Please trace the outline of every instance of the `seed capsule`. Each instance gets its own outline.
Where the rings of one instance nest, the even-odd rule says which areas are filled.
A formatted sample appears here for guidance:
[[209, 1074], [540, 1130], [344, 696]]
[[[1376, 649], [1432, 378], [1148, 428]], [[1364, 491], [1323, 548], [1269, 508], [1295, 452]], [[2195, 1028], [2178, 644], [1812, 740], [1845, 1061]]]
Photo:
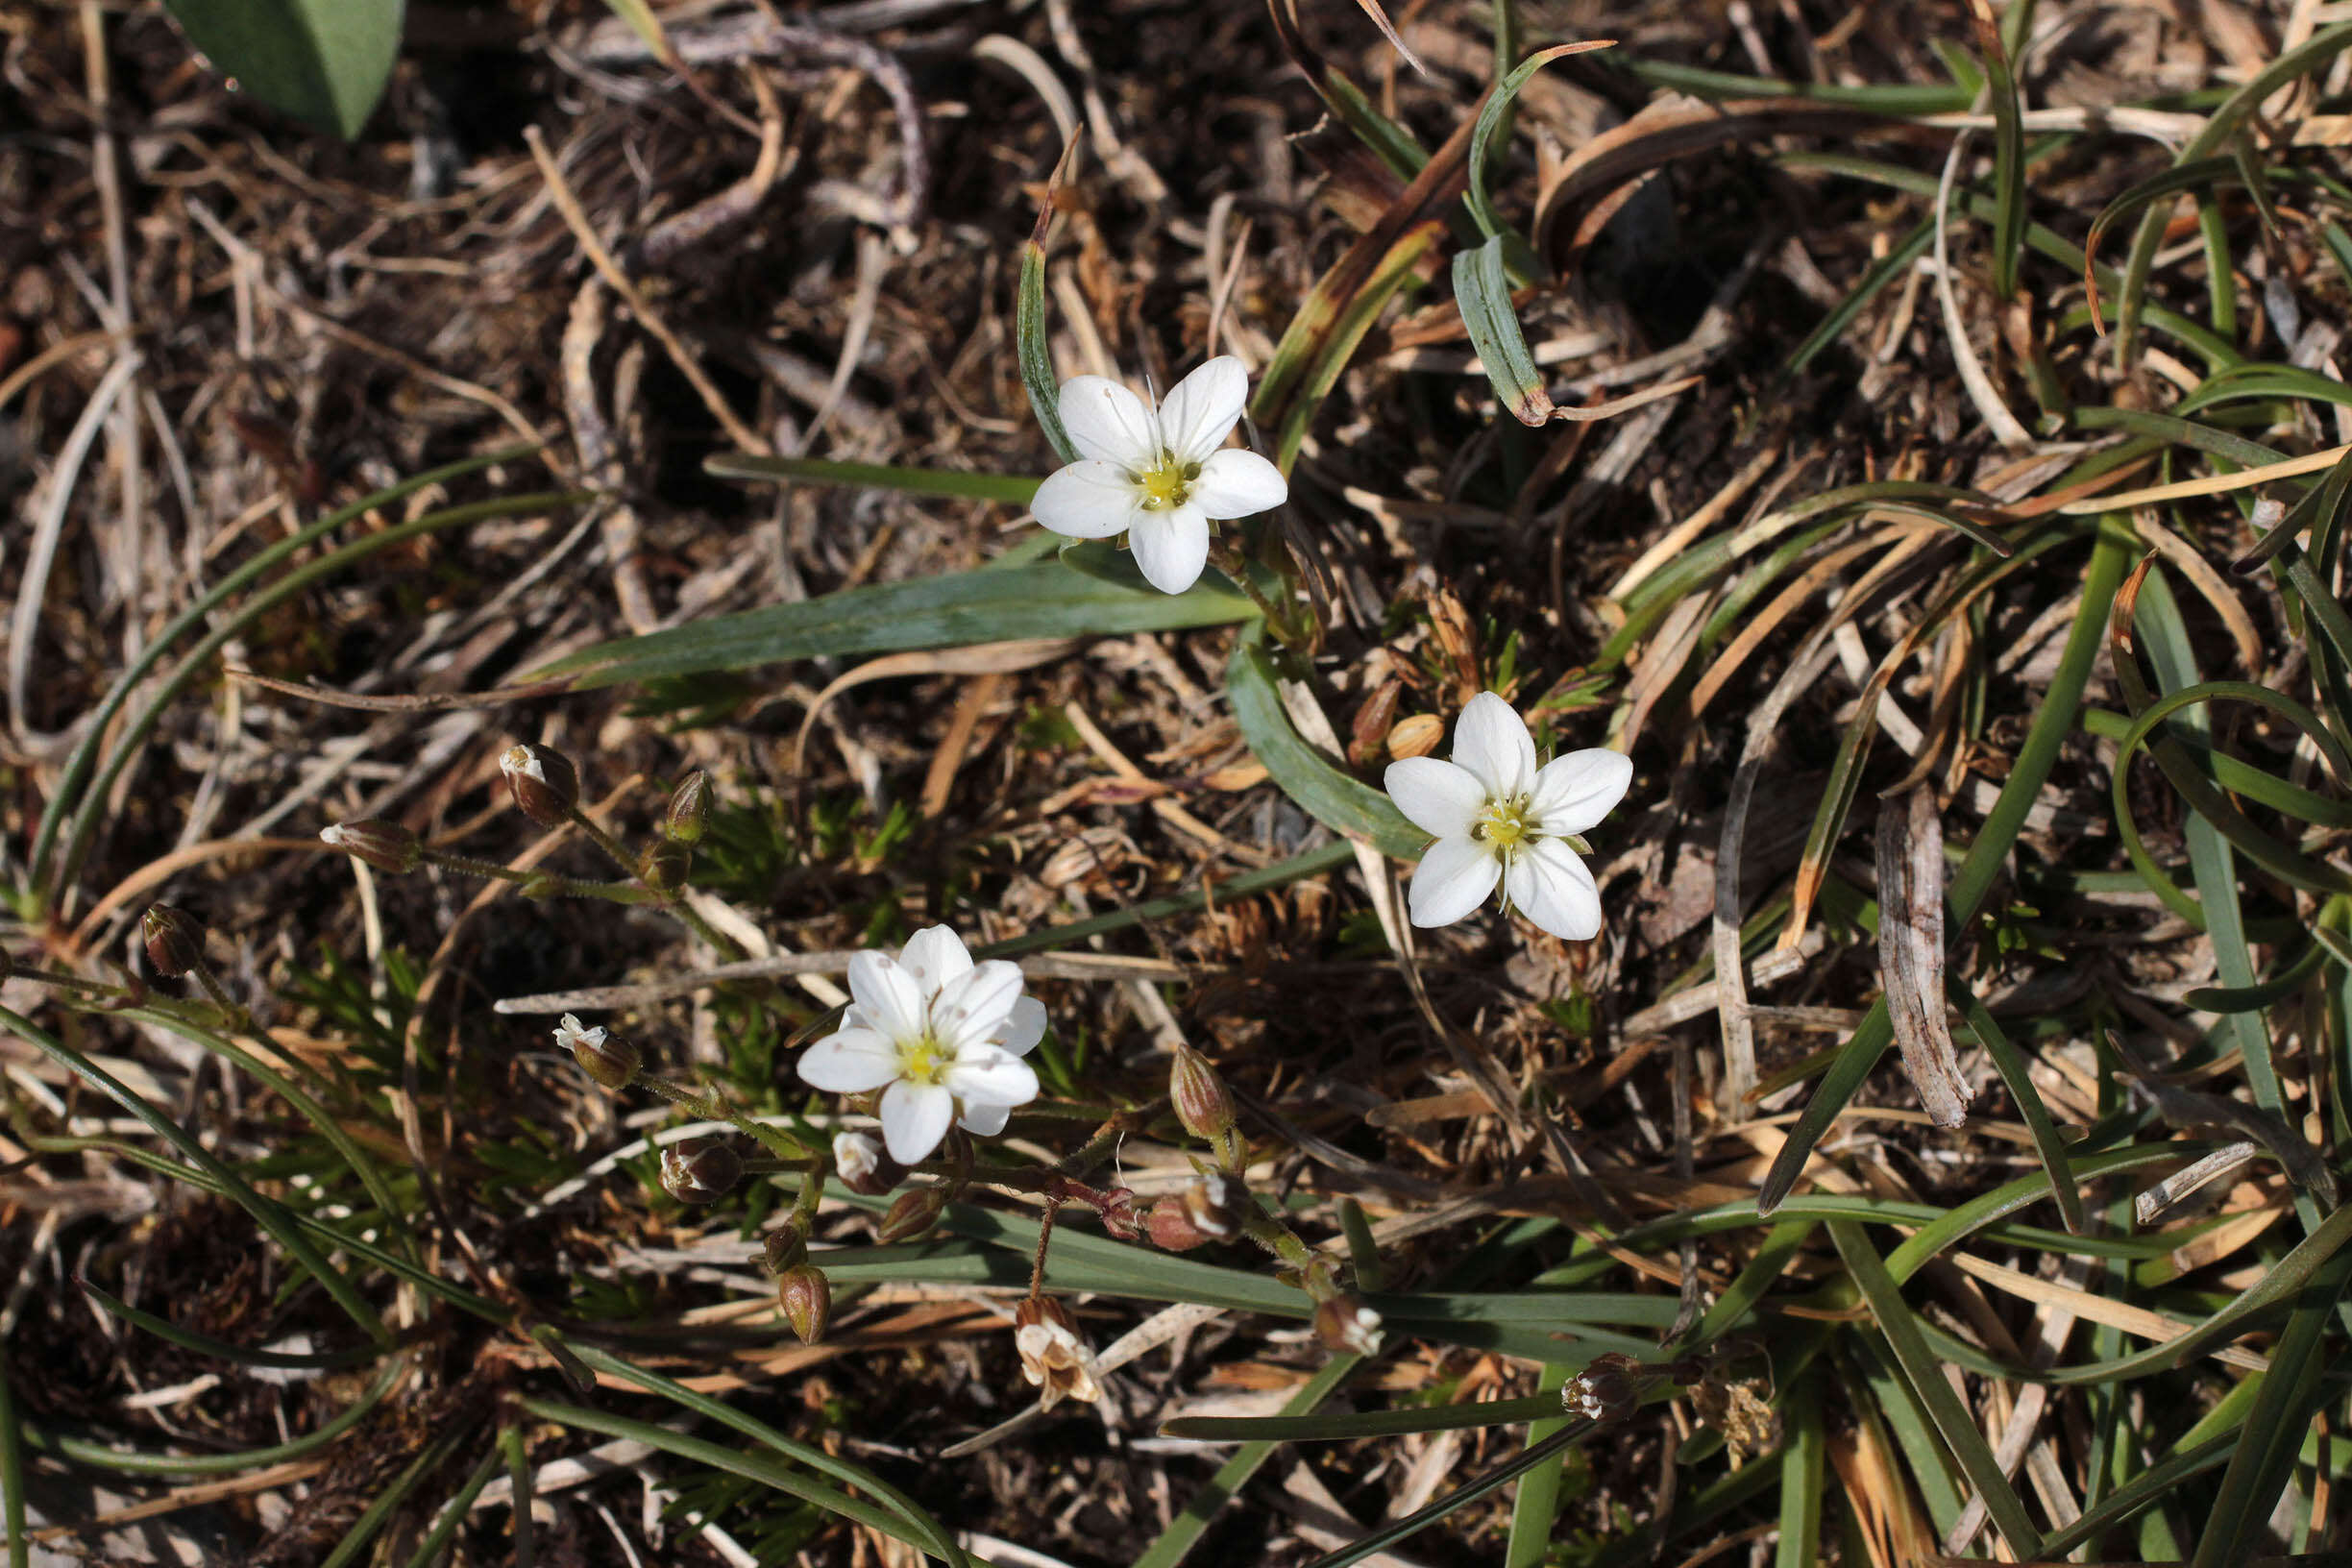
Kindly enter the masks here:
[[797, 1336], [805, 1343], [814, 1344], [821, 1339], [828, 1326], [831, 1303], [829, 1284], [823, 1273], [805, 1261], [790, 1266], [778, 1279], [779, 1305]]
[[738, 1183], [743, 1173], [742, 1160], [727, 1143], [714, 1137], [687, 1139], [665, 1147], [660, 1154], [660, 1178], [665, 1189], [681, 1202], [704, 1206], [718, 1201]]
[[500, 766], [517, 809], [537, 825], [553, 828], [566, 822], [576, 804], [578, 791], [576, 770], [568, 758], [551, 748], [519, 744], [502, 754]]
[[142, 935], [150, 963], [159, 975], [169, 978], [182, 978], [203, 964], [204, 926], [193, 918], [176, 907], [160, 903], [150, 906], [141, 919]]
[[943, 1212], [945, 1201], [943, 1188], [935, 1184], [912, 1189], [900, 1195], [886, 1213], [878, 1229], [878, 1238], [886, 1244], [918, 1238], [936, 1225]]
[[780, 1279], [795, 1265], [803, 1262], [806, 1256], [807, 1226], [796, 1213], [779, 1227], [768, 1233], [763, 1244], [764, 1261], [771, 1273]]

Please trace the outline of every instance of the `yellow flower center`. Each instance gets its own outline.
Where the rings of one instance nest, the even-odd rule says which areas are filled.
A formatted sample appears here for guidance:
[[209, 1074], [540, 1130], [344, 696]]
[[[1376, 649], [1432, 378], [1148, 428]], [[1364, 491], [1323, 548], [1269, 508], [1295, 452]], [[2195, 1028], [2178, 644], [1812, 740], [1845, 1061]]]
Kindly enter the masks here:
[[1540, 833], [1540, 823], [1531, 812], [1527, 798], [1523, 796], [1490, 802], [1473, 824], [1473, 838], [1487, 845], [1507, 863], [1516, 858], [1530, 839]]
[[942, 1083], [948, 1060], [935, 1037], [926, 1034], [912, 1044], [902, 1044], [900, 1048], [900, 1076], [908, 1082], [926, 1085]]
[[1152, 466], [1137, 472], [1132, 476], [1141, 493], [1141, 504], [1145, 509], [1157, 511], [1171, 510], [1186, 503], [1189, 485], [1199, 475], [1199, 466], [1181, 462], [1172, 454], [1164, 451]]

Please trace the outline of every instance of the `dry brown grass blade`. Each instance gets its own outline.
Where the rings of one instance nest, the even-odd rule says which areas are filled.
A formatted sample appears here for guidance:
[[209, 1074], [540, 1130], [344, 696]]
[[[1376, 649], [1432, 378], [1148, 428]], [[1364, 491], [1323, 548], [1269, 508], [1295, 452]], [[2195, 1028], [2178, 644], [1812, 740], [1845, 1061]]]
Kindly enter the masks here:
[[297, 682], [263, 674], [245, 668], [230, 666], [223, 672], [231, 677], [285, 696], [331, 707], [381, 713], [429, 712], [490, 708], [509, 702], [551, 697], [566, 691], [572, 683], [568, 677], [527, 683], [478, 693], [414, 694], [396, 696], [371, 696], [344, 692], [306, 681]]
[[1418, 74], [1426, 78], [1431, 75], [1429, 67], [1405, 41], [1378, 0], [1357, 0], [1360, 9], [1369, 17], [1401, 58]]
[[2352, 445], [2343, 445], [2301, 456], [2238, 471], [2064, 502], [2054, 509], [2065, 515], [2093, 515], [2179, 500], [2228, 493], [2264, 484], [2273, 480], [2326, 471], [2352, 453]]
[[1883, 984], [1903, 1067], [1930, 1118], [1941, 1127], [1963, 1125], [1970, 1096], [1946, 1019], [1944, 986], [1944, 860], [1940, 820], [1932, 789], [1923, 786], [1882, 803], [1875, 833], [1880, 911], [1879, 946]]

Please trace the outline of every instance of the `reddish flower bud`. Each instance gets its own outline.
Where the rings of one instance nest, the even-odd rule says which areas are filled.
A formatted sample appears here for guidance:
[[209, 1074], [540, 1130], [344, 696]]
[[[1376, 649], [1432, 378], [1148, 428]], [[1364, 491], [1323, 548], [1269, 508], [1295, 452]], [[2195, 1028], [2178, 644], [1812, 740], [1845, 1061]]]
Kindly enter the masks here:
[[397, 875], [415, 870], [423, 857], [423, 845], [417, 834], [403, 824], [383, 820], [366, 820], [328, 825], [319, 835], [322, 842], [381, 870]]
[[202, 964], [205, 927], [192, 917], [176, 907], [159, 903], [149, 907], [141, 920], [142, 937], [151, 965], [159, 975], [169, 978], [184, 977]]
[[708, 772], [698, 770], [689, 773], [676, 785], [669, 803], [664, 829], [667, 839], [683, 845], [692, 846], [701, 840], [709, 819], [711, 791]]
[[790, 1266], [778, 1278], [779, 1305], [796, 1335], [805, 1343], [814, 1344], [822, 1338], [829, 1322], [831, 1303], [829, 1284], [822, 1272], [804, 1261]]
[[763, 1246], [764, 1261], [771, 1273], [780, 1278], [795, 1265], [804, 1261], [806, 1256], [807, 1224], [797, 1213], [788, 1217], [782, 1225], [767, 1234]]
[[576, 771], [569, 759], [554, 749], [519, 744], [503, 752], [499, 763], [517, 809], [537, 825], [553, 828], [566, 822], [576, 804], [578, 791]]
[[1160, 1199], [1147, 1213], [1145, 1229], [1151, 1242], [1162, 1249], [1176, 1252], [1188, 1251], [1216, 1241], [1217, 1237], [1201, 1229], [1194, 1221], [1182, 1195], [1170, 1194]]
[[844, 1132], [833, 1138], [832, 1150], [837, 1174], [844, 1187], [853, 1193], [869, 1196], [880, 1195], [895, 1188], [906, 1178], [906, 1167], [890, 1158], [879, 1139], [865, 1132]]
[[1319, 1342], [1331, 1352], [1366, 1356], [1377, 1355], [1383, 1339], [1381, 1316], [1354, 1294], [1342, 1293], [1319, 1302], [1313, 1317], [1313, 1329]]
[[1198, 1052], [1180, 1044], [1173, 1051], [1168, 1096], [1180, 1121], [1191, 1135], [1209, 1144], [1219, 1166], [1237, 1171], [1246, 1164], [1246, 1153], [1236, 1127], [1236, 1113], [1232, 1095], [1211, 1062]]
[[642, 1053], [634, 1044], [600, 1027], [584, 1027], [574, 1014], [564, 1014], [553, 1033], [558, 1045], [571, 1051], [581, 1069], [603, 1089], [616, 1091], [626, 1087], [643, 1065]]
[[686, 844], [665, 838], [649, 844], [640, 857], [639, 877], [649, 887], [663, 894], [674, 892], [685, 884], [691, 867], [692, 851]]
[[878, 1227], [878, 1238], [886, 1244], [918, 1238], [928, 1232], [938, 1223], [945, 1205], [944, 1189], [936, 1184], [908, 1190], [894, 1201]]
[[660, 1180], [666, 1190], [682, 1202], [698, 1206], [716, 1202], [734, 1187], [743, 1174], [742, 1161], [729, 1144], [711, 1136], [684, 1139], [662, 1148], [660, 1159]]
[[1638, 1409], [1640, 1364], [1622, 1353], [1604, 1353], [1562, 1386], [1562, 1405], [1568, 1414], [1603, 1422], [1621, 1420]]

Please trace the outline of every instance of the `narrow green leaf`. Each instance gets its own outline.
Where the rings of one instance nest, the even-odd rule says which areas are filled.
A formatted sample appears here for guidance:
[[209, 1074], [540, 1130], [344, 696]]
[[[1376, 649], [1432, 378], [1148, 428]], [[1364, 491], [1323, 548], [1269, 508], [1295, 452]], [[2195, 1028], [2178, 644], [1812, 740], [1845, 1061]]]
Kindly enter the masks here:
[[1430, 839], [1398, 812], [1386, 796], [1341, 772], [1299, 737], [1283, 706], [1270, 655], [1262, 643], [1245, 638], [1236, 645], [1228, 666], [1228, 690], [1235, 720], [1250, 748], [1284, 793], [1311, 817], [1354, 841], [1368, 844], [1395, 859], [1416, 859]]
[[1079, 454], [1059, 416], [1059, 380], [1050, 351], [1046, 322], [1043, 231], [1051, 210], [1050, 205], [1040, 213], [1038, 233], [1023, 247], [1017, 292], [1017, 355], [1024, 386], [1034, 412], [1053, 450], [1065, 464], [1077, 461]]
[[[1131, 1568], [1175, 1568], [1190, 1552], [1216, 1514], [1242, 1489], [1279, 1445], [1271, 1440], [1247, 1442], [1235, 1452], [1134, 1563]], [[1285, 1408], [1285, 1415], [1303, 1416], [1314, 1410], [1360, 1364], [1360, 1358], [1342, 1354], [1332, 1359], [1296, 1392]]]
[[1459, 252], [1453, 257], [1452, 270], [1457, 306], [1473, 346], [1503, 406], [1524, 425], [1540, 426], [1547, 421], [1552, 404], [1512, 304], [1504, 257], [1506, 239], [1497, 233], [1479, 246]]
[[494, 1446], [486, 1452], [462, 1486], [443, 1507], [434, 1525], [405, 1564], [405, 1568], [436, 1568], [450, 1549], [457, 1531], [464, 1523], [475, 1501], [495, 1476], [502, 1462], [502, 1454]]
[[1124, 588], [1049, 562], [1027, 567], [969, 572], [852, 589], [815, 599], [696, 622], [645, 636], [598, 644], [535, 672], [533, 678], [570, 674], [578, 689], [748, 668], [798, 659], [965, 646], [1023, 639], [1116, 635], [1237, 623], [1257, 614], [1248, 600], [1216, 576], [1206, 576], [1183, 596]]
[[[1559, 1464], [1534, 1466], [1521, 1480], [1513, 1501], [1511, 1524], [1504, 1557], [1504, 1568], [1540, 1568], [1549, 1552], [1558, 1509], [1561, 1477]], [[1538, 1381], [1539, 1395], [1553, 1402], [1552, 1412], [1530, 1422], [1525, 1442], [1530, 1449], [1552, 1438], [1565, 1428], [1569, 1419], [1559, 1403], [1561, 1389], [1577, 1369], [1557, 1362], [1545, 1365]], [[1507, 10], [1509, 0], [1503, 0], [1498, 10]]]
[[2021, 95], [2000, 33], [1993, 23], [1989, 8], [1972, 8], [1984, 62], [1986, 94], [1995, 124], [1994, 293], [2004, 305], [2015, 297], [2023, 252], [2024, 198], [2026, 160]]
[[1826, 1446], [1817, 1376], [1807, 1375], [1797, 1380], [1779, 1405], [1784, 1435], [1778, 1539], [1775, 1556], [1776, 1568], [1813, 1568], [1823, 1560], [1820, 1544], [1821, 1504], [1827, 1485]]
[[310, 1370], [345, 1368], [373, 1364], [384, 1352], [379, 1347], [370, 1346], [325, 1354], [291, 1354], [239, 1347], [183, 1327], [130, 1306], [83, 1277], [73, 1281], [96, 1306], [128, 1324], [195, 1353], [247, 1366]]
[[198, 49], [239, 86], [265, 104], [351, 141], [357, 135], [382, 93], [402, 39], [404, 0], [167, 0], [168, 7]]
[[[1482, 106], [1475, 124], [1467, 159], [1467, 206], [1475, 221], [1491, 242], [1512, 233], [1491, 202], [1486, 182], [1491, 144], [1520, 91], [1542, 66], [1557, 59], [1611, 46], [1606, 41], [1569, 42], [1537, 51], [1503, 76]], [[1497, 48], [1507, 47], [1503, 38], [1507, 28], [1507, 4], [1497, 7]]]
[[514, 1544], [512, 1557], [515, 1568], [532, 1568], [534, 1557], [534, 1538], [532, 1469], [527, 1437], [520, 1421], [511, 1421], [500, 1432], [499, 1446], [505, 1458], [509, 1479]]
[[407, 1372], [405, 1357], [387, 1357], [372, 1382], [351, 1405], [311, 1433], [281, 1444], [256, 1450], [186, 1456], [121, 1449], [28, 1426], [21, 1429], [32, 1448], [56, 1455], [75, 1464], [143, 1477], [226, 1477], [241, 1475], [303, 1458], [329, 1446], [368, 1417]]
[[706, 458], [703, 471], [717, 478], [767, 479], [975, 500], [1026, 507], [1043, 479], [1035, 477], [958, 472], [731, 452]]
[[1987, 1052], [2025, 1123], [2068, 1231], [2080, 1235], [2086, 1227], [2081, 1200], [2064, 1141], [2030, 1079], [2024, 1059], [2000, 1029], [1990, 1012], [1963, 977], [1947, 971], [1947, 988], [1950, 1000], [1961, 1010], [1966, 1027]]
[[1441, 1431], [1477, 1429], [1556, 1417], [1562, 1409], [1556, 1393], [1504, 1400], [1356, 1412], [1250, 1417], [1179, 1417], [1164, 1424], [1162, 1431], [1170, 1437], [1217, 1441], [1228, 1440], [1308, 1441], [1342, 1440]]
[[10, 1568], [29, 1568], [30, 1543], [26, 1526], [23, 1454], [23, 1436], [15, 1413], [12, 1392], [6, 1371], [5, 1358], [0, 1358], [0, 1519], [4, 1519]]
[[319, 1568], [349, 1568], [370, 1545], [385, 1523], [421, 1482], [447, 1461], [460, 1444], [472, 1433], [472, 1428], [461, 1425], [451, 1428], [418, 1454], [388, 1485], [380, 1489], [321, 1564]]
[[2087, 1542], [2095, 1540], [2179, 1488], [2183, 1482], [2225, 1463], [2240, 1445], [2238, 1433], [2227, 1433], [2168, 1457], [2145, 1470], [2085, 1511], [2075, 1522], [2048, 1535], [2042, 1550], [2052, 1558], [2060, 1557]]

